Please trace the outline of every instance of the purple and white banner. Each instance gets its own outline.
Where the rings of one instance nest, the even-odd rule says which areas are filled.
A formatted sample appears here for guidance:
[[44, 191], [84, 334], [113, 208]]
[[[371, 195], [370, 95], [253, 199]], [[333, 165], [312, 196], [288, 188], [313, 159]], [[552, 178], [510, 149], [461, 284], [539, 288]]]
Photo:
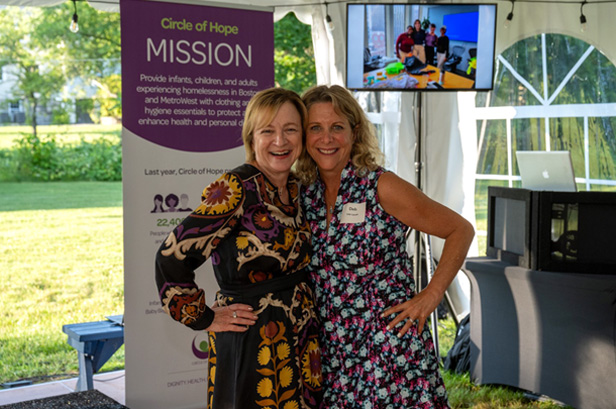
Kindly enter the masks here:
[[[240, 134], [246, 105], [256, 91], [274, 86], [273, 11], [268, 8], [245, 8], [219, 3], [184, 4], [139, 0], [120, 0], [122, 40], [123, 168], [125, 298], [126, 405], [132, 409], [183, 408], [206, 408], [208, 333], [193, 331], [174, 321], [162, 311], [154, 280], [154, 255], [167, 234], [199, 204], [202, 189], [224, 172], [242, 163], [246, 157]], [[212, 302], [218, 288], [209, 262], [197, 271], [197, 281]]]

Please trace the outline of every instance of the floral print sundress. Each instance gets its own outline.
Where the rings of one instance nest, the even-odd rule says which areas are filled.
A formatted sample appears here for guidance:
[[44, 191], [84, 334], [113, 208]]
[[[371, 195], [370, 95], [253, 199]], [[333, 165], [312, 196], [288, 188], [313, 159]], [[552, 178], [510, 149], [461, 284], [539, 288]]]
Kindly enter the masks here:
[[318, 321], [314, 307], [314, 295], [308, 283], [307, 266], [310, 261], [311, 248], [310, 244], [311, 232], [299, 202], [299, 182], [291, 177], [287, 186], [291, 202], [287, 206], [281, 202], [275, 187], [256, 167], [246, 164], [225, 174], [204, 189], [201, 205], [171, 232], [158, 251], [156, 258], [156, 281], [164, 310], [174, 319], [195, 330], [202, 330], [210, 325], [214, 312], [206, 306], [215, 300], [205, 300], [204, 291], [196, 285], [194, 270], [211, 257], [214, 272], [220, 288], [216, 300], [219, 306], [242, 303], [251, 305], [258, 316], [258, 321], [245, 332], [210, 332], [207, 409], [249, 409], [253, 408], [306, 409], [318, 408], [321, 402], [322, 383]]
[[329, 227], [327, 227], [324, 184], [320, 180], [304, 189], [302, 200], [312, 231], [313, 254], [310, 275], [314, 285], [318, 312], [322, 322], [321, 335], [323, 382], [324, 389], [323, 408], [336, 409], [449, 408], [444, 384], [441, 376], [432, 338], [427, 325], [419, 331], [416, 324], [399, 340], [396, 329], [386, 330], [387, 326], [394, 316], [381, 318], [381, 313], [388, 308], [412, 298], [415, 288], [410, 261], [406, 249], [406, 225], [384, 211], [378, 200], [377, 184], [383, 168], [361, 177], [350, 161], [342, 173], [338, 194]]

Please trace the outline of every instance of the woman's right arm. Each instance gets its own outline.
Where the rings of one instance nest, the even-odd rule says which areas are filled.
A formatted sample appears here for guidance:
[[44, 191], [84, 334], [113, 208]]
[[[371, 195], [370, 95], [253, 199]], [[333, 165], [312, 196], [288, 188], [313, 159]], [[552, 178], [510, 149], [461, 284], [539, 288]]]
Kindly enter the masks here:
[[[248, 325], [254, 324], [251, 306], [237, 303], [227, 307], [207, 307], [205, 292], [195, 284], [195, 270], [205, 262], [220, 241], [232, 236], [244, 198], [244, 190], [239, 176], [232, 174], [225, 174], [206, 188], [203, 193], [201, 205], [196, 209], [173, 230], [160, 247], [156, 255], [155, 270], [155, 277], [163, 309], [174, 319], [195, 330], [226, 331], [245, 331]], [[225, 202], [220, 202], [221, 189], [230, 194]]]

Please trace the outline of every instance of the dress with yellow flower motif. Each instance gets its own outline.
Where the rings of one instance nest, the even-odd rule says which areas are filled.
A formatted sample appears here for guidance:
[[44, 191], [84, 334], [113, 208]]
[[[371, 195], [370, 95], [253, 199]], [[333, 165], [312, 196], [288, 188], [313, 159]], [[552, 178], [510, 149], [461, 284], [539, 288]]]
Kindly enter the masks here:
[[288, 184], [290, 205], [281, 202], [274, 185], [255, 167], [245, 164], [222, 176], [204, 190], [201, 205], [173, 230], [161, 246], [156, 257], [156, 281], [164, 309], [176, 320], [196, 330], [203, 330], [213, 322], [214, 312], [207, 306], [204, 293], [194, 282], [194, 270], [210, 257], [220, 289], [216, 299], [219, 306], [242, 303], [251, 305], [259, 318], [247, 332], [226, 332], [210, 333], [207, 407], [215, 409], [240, 408], [275, 408], [284, 409], [317, 408], [321, 401], [321, 371], [317, 321], [312, 290], [307, 283], [305, 268], [310, 262], [311, 234], [299, 201], [299, 184], [291, 177]]

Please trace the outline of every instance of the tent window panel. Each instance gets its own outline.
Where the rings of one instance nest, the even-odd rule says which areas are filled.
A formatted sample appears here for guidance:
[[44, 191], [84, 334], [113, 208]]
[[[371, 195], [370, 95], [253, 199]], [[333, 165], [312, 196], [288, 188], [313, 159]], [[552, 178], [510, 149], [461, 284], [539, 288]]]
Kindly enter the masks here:
[[[588, 124], [589, 132], [589, 178], [594, 179], [607, 180], [616, 181], [616, 137], [615, 133], [616, 123], [616, 117], [594, 117], [589, 119]], [[616, 191], [616, 186], [612, 186], [606, 190]], [[601, 185], [592, 185], [592, 190]]]
[[576, 175], [583, 175], [584, 169], [584, 118], [567, 117], [565, 118], [554, 118], [550, 119], [550, 144], [551, 150], [564, 150], [571, 151], [572, 159]]
[[591, 184], [591, 188], [590, 191], [601, 191], [612, 192], [616, 192], [616, 186], [612, 185], [596, 184]]
[[[543, 74], [540, 68], [543, 64], [541, 36], [534, 36], [522, 40], [510, 47], [501, 54], [502, 58], [514, 69], [516, 73], [526, 80], [533, 88], [543, 95]], [[532, 102], [528, 103], [500, 104], [498, 106], [507, 105], [533, 105], [537, 102]], [[509, 72], [509, 69], [505, 69], [502, 65], [498, 70]], [[528, 98], [525, 98], [521, 101], [528, 101]], [[515, 88], [509, 87], [510, 90]]]
[[[553, 101], [554, 105], [577, 104], [612, 103], [616, 102], [616, 88], [612, 86], [614, 78], [616, 78], [616, 67], [598, 50], [594, 49], [577, 69]], [[559, 70], [557, 61], [550, 66], [550, 72]], [[588, 44], [581, 42], [588, 48]]]
[[518, 150], [526, 151], [529, 150], [534, 151], [541, 150], [545, 150], [545, 122], [544, 118], [526, 118], [522, 119], [516, 119], [511, 121], [512, 131], [512, 156], [514, 163], [513, 175], [519, 175], [519, 170], [515, 159], [515, 155]]
[[[523, 83], [518, 80], [510, 70], [499, 63], [493, 91], [490, 91], [489, 101], [491, 106], [495, 107], [506, 106], [527, 106], [540, 105], [540, 102], [534, 94]], [[484, 104], [479, 106], [485, 106], [485, 101]]]
[[[495, 120], [485, 120], [491, 124], [482, 129], [481, 113], [478, 117], [478, 154], [477, 175], [510, 175], [516, 179], [518, 172], [515, 156], [515, 150], [567, 150], [571, 152], [577, 178], [587, 178], [586, 188], [597, 189], [607, 186], [616, 186], [616, 155], [615, 118], [611, 116], [616, 99], [616, 88], [612, 84], [616, 74], [616, 67], [599, 51], [582, 40], [558, 34], [542, 34], [520, 41], [502, 53], [497, 59], [497, 71], [494, 91], [487, 93], [477, 93], [476, 107], [486, 107], [487, 118], [504, 118], [510, 116], [504, 114], [501, 107], [513, 107], [516, 112], [515, 119], [510, 119], [510, 130], [504, 124], [494, 125]], [[508, 173], [508, 159], [513, 161], [513, 169]], [[549, 85], [543, 90], [543, 78], [547, 78]], [[507, 131], [511, 138], [510, 144], [505, 143]]]
[[[555, 92], [561, 83], [566, 80], [568, 76], [578, 62], [589, 49], [590, 45], [582, 40], [574, 37], [564, 35], [547, 33], [545, 35], [547, 67], [543, 67], [547, 70], [548, 80], [548, 92], [550, 95]], [[588, 103], [597, 102], [593, 97], [591, 101], [584, 101], [581, 97], [584, 95], [576, 94], [576, 103]], [[581, 72], [579, 68], [575, 70], [575, 76]], [[589, 63], [590, 58], [587, 57], [584, 64]], [[542, 67], [541, 61], [537, 67]], [[572, 103], [570, 100], [563, 103]], [[535, 71], [541, 73], [540, 69]]]
[[491, 93], [493, 92], [478, 92], [475, 99], [475, 106], [478, 107], [484, 107], [489, 106], [489, 103], [491, 99]]
[[507, 166], [507, 142], [506, 137], [507, 133], [505, 120], [487, 120], [485, 126], [485, 130], [482, 130], [482, 124], [480, 120], [477, 127], [478, 131], [478, 135], [479, 153], [476, 173], [487, 175], [507, 175], [508, 171]]

